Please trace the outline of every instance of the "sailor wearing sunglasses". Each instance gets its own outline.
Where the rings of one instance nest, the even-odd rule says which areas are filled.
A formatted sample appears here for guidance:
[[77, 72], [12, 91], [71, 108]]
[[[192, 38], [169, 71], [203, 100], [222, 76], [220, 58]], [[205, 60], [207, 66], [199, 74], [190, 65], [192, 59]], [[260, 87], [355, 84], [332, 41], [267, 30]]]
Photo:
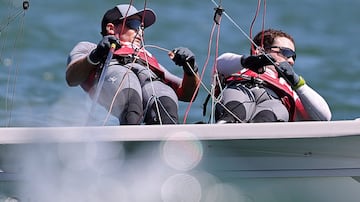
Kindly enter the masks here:
[[[156, 17], [155, 13], [150, 9], [137, 10], [134, 6], [126, 4], [120, 4], [109, 10], [104, 14], [101, 25], [101, 30], [102, 40], [97, 44], [89, 42], [81, 42], [76, 45], [69, 54], [66, 75], [66, 80], [69, 86], [79, 86], [101, 105], [107, 109], [109, 113], [118, 118], [120, 125], [149, 124], [178, 124], [178, 100], [188, 102], [195, 97], [199, 80], [197, 67], [194, 54], [188, 49], [183, 47], [176, 48], [168, 53], [175, 64], [182, 67], [184, 71], [183, 77], [181, 78], [173, 74], [160, 64], [154, 56], [144, 48], [144, 40], [143, 33], [145, 29], [155, 23]], [[105, 74], [101, 69], [107, 66]], [[103, 81], [103, 85], [98, 85], [99, 81]]]
[[331, 118], [331, 112], [326, 100], [314, 90], [305, 82], [304, 78], [296, 74], [293, 67], [296, 59], [295, 44], [294, 39], [288, 34], [279, 30], [269, 29], [258, 33], [253, 40], [256, 45], [251, 48], [251, 56], [247, 56], [231, 53], [225, 53], [217, 58], [217, 70], [223, 81], [218, 97], [220, 101], [216, 106], [215, 120], [219, 123], [267, 122], [290, 121], [302, 121], [306, 120], [323, 121], [329, 121]]

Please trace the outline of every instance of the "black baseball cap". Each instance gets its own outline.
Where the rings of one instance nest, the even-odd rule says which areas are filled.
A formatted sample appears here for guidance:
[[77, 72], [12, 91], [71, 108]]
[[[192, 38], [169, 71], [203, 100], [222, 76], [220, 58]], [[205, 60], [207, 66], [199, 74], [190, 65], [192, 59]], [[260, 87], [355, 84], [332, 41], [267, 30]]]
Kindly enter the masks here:
[[106, 32], [106, 26], [108, 23], [112, 23], [116, 21], [131, 17], [137, 15], [142, 19], [143, 19], [144, 27], [146, 28], [150, 26], [155, 23], [156, 19], [156, 15], [154, 11], [151, 9], [143, 9], [138, 11], [134, 6], [127, 4], [120, 4], [109, 10], [105, 13], [102, 20], [101, 28], [101, 32], [104, 36]]

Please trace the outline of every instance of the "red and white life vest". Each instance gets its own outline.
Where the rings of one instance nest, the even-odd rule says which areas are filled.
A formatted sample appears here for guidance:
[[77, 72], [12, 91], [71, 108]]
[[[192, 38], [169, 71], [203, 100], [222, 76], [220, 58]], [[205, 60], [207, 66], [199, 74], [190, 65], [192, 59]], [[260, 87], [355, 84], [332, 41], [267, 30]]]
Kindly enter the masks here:
[[148, 64], [150, 69], [158, 76], [163, 79], [164, 79], [164, 72], [161, 68], [157, 60], [151, 53], [147, 51], [143, 48], [138, 49], [134, 49], [131, 45], [122, 44], [122, 47], [118, 49], [114, 52], [114, 57], [118, 56], [123, 57], [134, 57], [138, 60], [141, 60], [144, 64]]
[[[308, 118], [308, 115], [301, 101], [298, 96], [287, 83], [284, 79], [278, 77], [278, 73], [271, 70], [267, 70], [262, 74], [258, 74], [252, 71], [247, 69], [243, 69], [239, 74], [248, 76], [249, 77], [256, 78], [260, 79], [265, 82], [265, 86], [270, 89], [274, 91], [280, 98], [282, 102], [286, 107], [289, 113], [289, 121], [295, 121], [297, 117], [301, 117], [304, 119]], [[238, 76], [231, 76], [225, 80], [229, 81], [244, 80], [244, 79]]]
[[[161, 68], [156, 58], [149, 52], [142, 48], [136, 49], [131, 46], [131, 44], [125, 43], [126, 44], [122, 44], [121, 48], [117, 49], [113, 54], [113, 58], [122, 57], [130, 57], [140, 61], [144, 64], [148, 64], [149, 68], [160, 78], [164, 80], [165, 80], [164, 72]], [[81, 87], [87, 92], [93, 87], [95, 83], [98, 78], [96, 78], [98, 74], [97, 71], [99, 71], [98, 69], [94, 69], [89, 75], [86, 81], [81, 84]]]

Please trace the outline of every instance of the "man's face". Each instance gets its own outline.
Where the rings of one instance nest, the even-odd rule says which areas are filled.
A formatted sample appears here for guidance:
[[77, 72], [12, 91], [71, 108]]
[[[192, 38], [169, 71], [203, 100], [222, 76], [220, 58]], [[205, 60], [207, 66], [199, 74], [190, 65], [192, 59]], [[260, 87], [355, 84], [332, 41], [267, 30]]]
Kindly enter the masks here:
[[267, 51], [275, 60], [277, 62], [282, 62], [287, 61], [289, 64], [294, 65], [296, 57], [295, 48], [295, 47], [292, 41], [289, 39], [285, 37], [276, 37], [273, 44]]
[[130, 42], [138, 45], [142, 44], [143, 38], [143, 31], [144, 30], [140, 29], [141, 24], [141, 20], [140, 17], [136, 16], [137, 17], [133, 17], [125, 19], [124, 22], [123, 22], [116, 26], [115, 33], [117, 35], [121, 42]]

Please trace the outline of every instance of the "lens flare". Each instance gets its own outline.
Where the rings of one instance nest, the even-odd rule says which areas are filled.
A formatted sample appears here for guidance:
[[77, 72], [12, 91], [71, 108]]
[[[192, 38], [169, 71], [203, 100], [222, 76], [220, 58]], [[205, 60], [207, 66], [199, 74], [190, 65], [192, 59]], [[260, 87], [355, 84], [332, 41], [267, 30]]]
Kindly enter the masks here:
[[200, 184], [196, 178], [190, 175], [186, 174], [177, 174], [168, 178], [163, 185], [161, 189], [161, 193], [162, 201], [167, 202], [180, 202], [187, 201], [196, 202], [200, 201], [201, 197], [201, 188]]
[[188, 171], [192, 169], [198, 165], [202, 158], [203, 154], [203, 148], [201, 142], [197, 139], [195, 135], [187, 132], [180, 132], [171, 135], [161, 146], [161, 151], [162, 157], [166, 163], [166, 164], [175, 169], [181, 171]]

